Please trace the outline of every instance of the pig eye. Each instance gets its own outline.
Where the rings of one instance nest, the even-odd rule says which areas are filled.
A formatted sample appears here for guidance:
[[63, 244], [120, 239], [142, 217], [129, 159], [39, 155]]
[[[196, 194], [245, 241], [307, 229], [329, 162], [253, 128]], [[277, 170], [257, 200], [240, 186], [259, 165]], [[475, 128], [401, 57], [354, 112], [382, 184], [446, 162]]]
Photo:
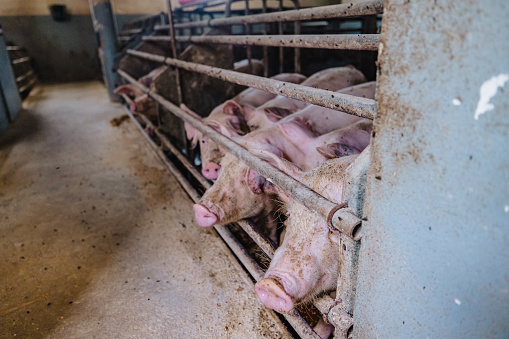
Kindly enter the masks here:
[[201, 143], [202, 142], [204, 144], [205, 144], [205, 140], [202, 139]]

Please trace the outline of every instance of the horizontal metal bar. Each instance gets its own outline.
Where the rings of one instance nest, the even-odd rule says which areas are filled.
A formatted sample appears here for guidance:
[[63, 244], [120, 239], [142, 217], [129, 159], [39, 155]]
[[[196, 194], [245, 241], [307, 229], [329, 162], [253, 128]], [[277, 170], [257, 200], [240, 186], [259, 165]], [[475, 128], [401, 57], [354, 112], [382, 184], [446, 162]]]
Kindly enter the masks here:
[[291, 196], [304, 205], [318, 214], [327, 221], [337, 221], [330, 227], [335, 227], [343, 232], [352, 227], [344, 222], [356, 222], [356, 224], [362, 222], [352, 212], [325, 198], [312, 190], [295, 179], [287, 175], [248, 151], [244, 148], [210, 127], [204, 124], [199, 120], [188, 114], [172, 103], [137, 81], [124, 71], [118, 69], [118, 74], [154, 99], [176, 116], [185, 121], [210, 138], [242, 161], [265, 177], [268, 178]]
[[12, 60], [12, 63], [13, 65], [22, 63], [27, 62], [31, 60], [31, 58], [27, 56], [28, 57], [24, 57]]
[[[285, 35], [259, 36], [253, 35], [231, 36], [177, 36], [175, 40], [179, 42], [200, 43], [210, 43], [240, 45], [270, 46], [277, 47], [281, 46], [286, 47], [311, 48], [357, 50], [377, 51], [379, 43], [379, 34], [352, 34], [350, 35]], [[171, 41], [171, 37], [167, 36], [144, 36], [143, 41]]]
[[21, 93], [33, 87], [35, 83], [37, 80], [38, 76], [36, 74], [31, 81], [24, 86], [18, 89], [18, 92]]
[[129, 40], [133, 39], [133, 37], [127, 36], [120, 36], [118, 39], [118, 40], [123, 42], [126, 41], [131, 41]]
[[320, 106], [337, 110], [350, 114], [369, 119], [373, 119], [375, 111], [375, 101], [370, 99], [363, 98], [305, 86], [238, 72], [170, 58], [129, 49], [128, 54], [149, 60], [185, 69], [189, 71], [197, 72], [226, 81], [236, 83], [245, 86], [260, 89], [272, 93], [303, 101]]
[[7, 51], [17, 51], [22, 49], [22, 47], [18, 46], [6, 46]]
[[[175, 24], [175, 28], [179, 29], [186, 28], [203, 27], [207, 26], [211, 27], [215, 27], [231, 25], [238, 25], [263, 23], [297, 21], [314, 20], [351, 17], [380, 14], [383, 13], [383, 0], [377, 0], [351, 4], [344, 4], [316, 7], [297, 10], [242, 16], [204, 20], [192, 22]], [[153, 30], [163, 30], [168, 29], [168, 25], [156, 25]]]
[[34, 69], [31, 69], [31, 70], [24, 74], [20, 76], [15, 79], [16, 82], [20, 82], [22, 81], [34, 73]]
[[119, 36], [121, 35], [125, 35], [138, 34], [144, 31], [142, 30], [144, 29], [130, 29], [126, 30], [123, 30], [119, 32]]
[[[214, 227], [217, 232], [236, 256], [246, 269], [256, 281], [263, 279], [264, 273], [262, 269], [250, 256], [244, 247], [238, 241], [228, 228], [222, 225], [215, 225]], [[200, 196], [174, 164], [169, 161], [162, 151], [150, 138], [143, 130], [143, 128], [138, 122], [132, 113], [125, 107], [127, 113], [144, 136], [171, 173], [172, 173], [180, 184], [195, 203], [199, 202]], [[290, 312], [283, 315], [301, 337], [313, 339], [321, 339], [300, 315], [295, 309]]]

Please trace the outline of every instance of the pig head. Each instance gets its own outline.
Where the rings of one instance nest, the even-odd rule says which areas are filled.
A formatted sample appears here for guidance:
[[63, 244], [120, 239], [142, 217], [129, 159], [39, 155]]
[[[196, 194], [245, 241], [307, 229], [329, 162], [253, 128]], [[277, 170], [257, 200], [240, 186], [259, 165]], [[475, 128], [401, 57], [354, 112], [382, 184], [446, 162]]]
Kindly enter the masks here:
[[[286, 234], [282, 244], [276, 251], [269, 267], [263, 279], [256, 283], [255, 290], [261, 302], [268, 307], [278, 312], [285, 313], [293, 309], [296, 304], [310, 301], [321, 293], [335, 290], [337, 283], [337, 278], [339, 262], [339, 233], [330, 230], [325, 220], [292, 198], [287, 207], [288, 218], [286, 222]], [[329, 160], [318, 168], [305, 173], [296, 169], [294, 165], [282, 162], [279, 166], [282, 171], [290, 173], [300, 181], [315, 191], [332, 201], [340, 203], [342, 194], [345, 170], [358, 155], [352, 155], [345, 157]]]

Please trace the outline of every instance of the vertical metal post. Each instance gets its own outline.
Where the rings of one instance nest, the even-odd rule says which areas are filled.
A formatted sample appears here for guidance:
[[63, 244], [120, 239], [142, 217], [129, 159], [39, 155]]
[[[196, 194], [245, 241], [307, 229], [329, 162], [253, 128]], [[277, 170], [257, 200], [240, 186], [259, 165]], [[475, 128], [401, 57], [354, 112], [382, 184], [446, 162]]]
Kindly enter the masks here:
[[[173, 18], [173, 13], [172, 9], [171, 0], [168, 0], [168, 13], [169, 27], [169, 31], [171, 38], [171, 42], [172, 52], [173, 58], [178, 59], [178, 55], [176, 46], [175, 33]], [[176, 80], [177, 88], [178, 102], [179, 106], [183, 102], [181, 85], [181, 81], [179, 68], [175, 68]]]
[[[252, 49], [250, 45], [246, 46], [246, 51], [249, 67], [249, 71], [252, 75], [253, 74], [252, 55]], [[249, 5], [249, 0], [245, 0], [245, 12], [244, 12], [246, 16], [250, 14]], [[245, 26], [247, 35], [251, 35], [251, 28], [250, 24], [246, 24]]]
[[104, 79], [108, 92], [111, 101], [120, 101], [120, 97], [114, 93], [117, 75], [113, 70], [117, 44], [117, 33], [115, 28], [115, 24], [112, 7], [110, 0], [89, 0], [89, 4], [91, 9], [91, 13], [95, 32], [98, 38], [98, 45], [99, 57], [101, 62]]
[[[268, 52], [268, 48], [267, 46], [263, 46], [263, 53], [264, 73], [264, 77], [268, 77], [269, 75], [269, 60], [268, 62], [269, 57]], [[265, 13], [267, 12], [267, 0], [262, 0], [262, 12]], [[268, 31], [267, 26], [268, 28], [267, 23], [263, 23], [263, 34], [267, 36]]]
[[[296, 73], [300, 73], [301, 71], [301, 52], [300, 48], [295, 48], [294, 51], [294, 72]], [[297, 35], [301, 34], [301, 28], [300, 21], [295, 21], [294, 24], [294, 33]], [[298, 0], [294, 0], [294, 8], [298, 10], [300, 8]]]
[[[284, 71], [284, 49], [283, 47], [279, 47], [279, 73], [283, 73]], [[281, 35], [283, 35], [283, 22], [278, 22], [278, 33]], [[282, 11], [283, 9], [283, 0], [279, 0], [279, 11]]]

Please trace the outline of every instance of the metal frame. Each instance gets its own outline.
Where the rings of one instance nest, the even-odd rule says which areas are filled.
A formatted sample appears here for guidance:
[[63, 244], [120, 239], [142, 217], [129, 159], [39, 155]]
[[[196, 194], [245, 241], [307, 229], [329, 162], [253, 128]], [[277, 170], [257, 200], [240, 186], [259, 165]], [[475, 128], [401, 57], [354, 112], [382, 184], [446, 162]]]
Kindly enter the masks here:
[[[175, 36], [175, 29], [228, 26], [237, 24], [246, 25], [258, 23], [311, 20], [379, 14], [383, 11], [383, 1], [373, 1], [360, 4], [337, 5], [273, 13], [268, 13], [173, 24], [171, 6], [169, 5], [169, 25], [155, 25], [154, 30], [169, 30], [169, 36], [147, 36], [142, 39], [146, 41], [168, 41], [172, 43], [173, 59], [128, 49], [127, 54], [137, 57], [200, 73], [223, 80], [281, 95], [366, 118], [373, 119], [375, 115], [375, 101], [307, 87], [176, 59], [176, 42], [231, 44], [305, 48], [351, 49], [377, 51], [379, 42], [379, 35], [362, 35], [350, 36], [340, 35], [306, 36], [298, 35], [282, 36]], [[268, 178], [293, 197], [328, 221], [330, 228], [340, 230], [340, 244], [339, 249], [342, 262], [338, 278], [338, 294], [336, 300], [327, 296], [317, 299], [313, 304], [336, 329], [336, 337], [346, 337], [351, 333], [353, 322], [352, 316], [355, 299], [358, 254], [360, 243], [362, 222], [358, 215], [362, 215], [362, 204], [358, 202], [359, 193], [362, 189], [360, 182], [369, 164], [369, 151], [364, 152], [349, 169], [350, 180], [342, 200], [348, 202], [339, 205], [326, 199], [280, 171], [221, 134], [217, 132], [164, 98], [143, 85], [122, 70], [117, 70], [120, 76], [143, 91], [173, 114], [190, 124], [264, 176]], [[192, 165], [147, 118], [139, 116], [143, 123], [153, 129], [165, 149], [174, 155], [205, 189], [211, 186]], [[255, 226], [248, 221], [242, 221], [238, 224], [245, 230], [271, 259], [275, 251], [271, 241], [260, 235]], [[235, 240], [230, 239], [231, 234], [227, 234], [222, 238], [240, 253], [239, 258], [253, 277], [257, 280], [263, 278], [263, 272], [257, 264], [239, 248]], [[300, 316], [295, 311], [285, 316], [300, 335], [307, 338], [317, 338], [316, 334], [304, 321], [305, 327], [301, 326]], [[199, 196], [180, 173], [175, 175], [194, 201], [199, 201]], [[182, 91], [178, 82], [178, 92]], [[264, 71], [267, 75], [267, 64]]]

